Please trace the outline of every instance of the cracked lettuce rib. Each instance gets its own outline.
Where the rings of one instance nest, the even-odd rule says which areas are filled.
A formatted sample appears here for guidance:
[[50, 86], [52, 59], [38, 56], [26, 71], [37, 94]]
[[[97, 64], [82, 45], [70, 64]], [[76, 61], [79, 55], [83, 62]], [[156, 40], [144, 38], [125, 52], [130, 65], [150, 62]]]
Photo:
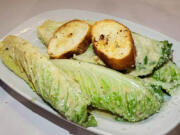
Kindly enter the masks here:
[[[159, 41], [151, 39], [139, 34], [132, 32], [132, 34], [136, 48], [137, 55], [136, 60], [136, 65], [135, 69], [131, 70], [128, 74], [130, 74], [134, 76], [144, 76], [154, 73], [152, 72], [160, 67], [170, 59], [171, 59], [172, 55], [171, 50], [172, 44], [168, 43], [168, 41]], [[48, 43], [53, 34], [58, 28], [60, 26], [64, 23], [60, 22], [58, 22], [50, 20], [46, 21], [42, 24], [42, 25], [38, 27], [38, 35], [40, 40], [47, 46]], [[95, 54], [91, 45], [90, 46], [86, 52], [80, 55], [75, 56], [72, 58], [81, 61], [92, 63], [105, 66], [105, 65], [101, 59]]]
[[64, 115], [67, 119], [86, 127], [89, 126], [96, 126], [96, 121], [93, 116], [87, 113], [87, 106], [91, 103], [82, 93], [79, 85], [66, 74], [55, 66], [47, 57], [38, 52], [38, 50], [25, 40], [21, 38], [13, 36], [9, 36], [1, 43], [0, 50], [0, 56], [4, 64], [15, 73], [20, 77], [26, 81], [34, 90], [40, 96], [48, 103], [59, 112]]
[[129, 121], [133, 122], [142, 120], [157, 112], [160, 108], [163, 98], [161, 89], [156, 88], [146, 83], [142, 80], [138, 78], [127, 75], [122, 74], [116, 71], [106, 68], [105, 67], [78, 61], [74, 60], [66, 60], [60, 59], [62, 60], [50, 60], [58, 67], [65, 72], [80, 84], [82, 92], [91, 100], [91, 105], [96, 108], [109, 111], [120, 116]]
[[162, 67], [155, 71], [153, 75], [151, 77], [145, 78], [145, 81], [147, 81], [152, 84], [162, 87], [162, 89], [164, 89], [169, 95], [173, 95], [176, 91], [177, 89], [180, 85], [180, 69], [171, 61], [170, 61], [167, 63]]

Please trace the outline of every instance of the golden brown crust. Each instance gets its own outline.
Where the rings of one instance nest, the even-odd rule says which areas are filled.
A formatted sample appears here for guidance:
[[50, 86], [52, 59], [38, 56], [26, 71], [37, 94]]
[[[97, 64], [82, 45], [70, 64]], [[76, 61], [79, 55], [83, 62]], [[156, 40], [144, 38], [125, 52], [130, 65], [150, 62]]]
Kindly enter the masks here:
[[[105, 20], [96, 22], [92, 27], [92, 31], [91, 31], [93, 47], [96, 54], [110, 67], [117, 70], [125, 70], [134, 66], [135, 62], [135, 59], [136, 51], [134, 43], [131, 32], [130, 31], [127, 27], [117, 22], [117, 21], [107, 19]], [[126, 28], [128, 32], [128, 35], [130, 43], [131, 43], [130, 46], [128, 54], [127, 53], [124, 57], [118, 58], [114, 58], [116, 57], [109, 56], [102, 51], [103, 50], [98, 49], [98, 41], [95, 40], [94, 33], [95, 35], [94, 27], [100, 23], [106, 22], [110, 22], [111, 23], [112, 21], [117, 23]]]
[[[91, 25], [90, 25], [84, 21], [80, 20], [73, 20], [71, 21], [70, 21], [66, 23], [59, 27], [53, 35], [53, 37], [49, 40], [48, 47], [48, 53], [51, 59], [52, 58], [69, 58], [73, 56], [73, 54], [79, 55], [80, 54], [81, 54], [86, 51], [89, 46], [91, 42], [91, 33], [90, 35], [91, 29]], [[74, 23], [75, 22], [79, 22], [87, 24], [89, 28], [88, 27], [88, 32], [86, 34], [79, 42], [75, 47], [70, 50], [66, 50], [68, 51], [61, 53], [63, 54], [52, 54], [50, 51], [50, 43], [52, 39], [56, 37], [56, 33], [60, 31], [66, 27], [68, 27], [66, 26], [70, 23]], [[71, 35], [68, 36], [71, 37]]]

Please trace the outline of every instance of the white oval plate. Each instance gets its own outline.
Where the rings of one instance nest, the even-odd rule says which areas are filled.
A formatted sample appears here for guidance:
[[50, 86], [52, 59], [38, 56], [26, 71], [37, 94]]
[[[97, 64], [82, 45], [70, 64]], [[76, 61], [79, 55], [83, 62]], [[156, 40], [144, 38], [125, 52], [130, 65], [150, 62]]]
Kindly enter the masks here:
[[[33, 44], [44, 49], [46, 49], [39, 40], [37, 36], [37, 27], [42, 24], [44, 20], [50, 19], [58, 21], [62, 21], [71, 20], [75, 18], [83, 19], [88, 20], [101, 20], [106, 18], [110, 19], [114, 19], [122, 23], [127, 26], [133, 31], [155, 39], [160, 40], [167, 40], [173, 43], [174, 56], [174, 60], [179, 67], [180, 67], [180, 53], [180, 43], [171, 38], [164, 35], [160, 33], [150, 29], [138, 24], [119, 18], [103, 14], [85, 11], [65, 9], [66, 10], [59, 10], [49, 11], [36, 16], [26, 21], [10, 32], [7, 35], [13, 34], [19, 36], [28, 40]], [[98, 123], [98, 127], [91, 127], [87, 129], [99, 134], [108, 134], [139, 135], [141, 134], [146, 135], [159, 135], [168, 133], [172, 129], [180, 122], [180, 91], [178, 91], [176, 95], [170, 98], [167, 104], [164, 105], [159, 112], [152, 116], [148, 119], [137, 123], [117, 122], [113, 120], [104, 117], [96, 116]], [[0, 60], [0, 79], [17, 92], [29, 100], [36, 98], [34, 103], [55, 114], [58, 114], [40, 99], [23, 80], [18, 77], [4, 66]]]

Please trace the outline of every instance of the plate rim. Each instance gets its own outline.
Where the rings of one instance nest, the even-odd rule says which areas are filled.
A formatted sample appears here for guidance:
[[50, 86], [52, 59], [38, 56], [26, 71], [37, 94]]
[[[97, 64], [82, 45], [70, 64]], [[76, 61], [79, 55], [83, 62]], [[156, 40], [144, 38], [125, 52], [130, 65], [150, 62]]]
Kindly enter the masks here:
[[[90, 11], [86, 10], [74, 9], [57, 9], [55, 10], [51, 10], [43, 12], [32, 17], [24, 21], [20, 24], [16, 26], [1, 38], [0, 39], [3, 40], [6, 36], [10, 34], [14, 31], [16, 31], [22, 27], [22, 25], [24, 25], [30, 22], [43, 15], [52, 12], [50, 13], [55, 12], [68, 12], [66, 11], [71, 12], [75, 11], [78, 12], [87, 12], [91, 14], [97, 14], [102, 15], [109, 16], [113, 18], [117, 18], [133, 24], [143, 28], [144, 29], [151, 32], [156, 33], [161, 36], [168, 39], [169, 40], [178, 44], [180, 44], [178, 41], [170, 37], [165, 35], [162, 33], [150, 28], [140, 24], [135, 23], [125, 19], [115, 16], [107, 14], [106, 14], [99, 12]], [[0, 76], [0, 79], [10, 87], [16, 92], [27, 99], [27, 100], [31, 102], [31, 96], [30, 96], [26, 94], [25, 94], [19, 90], [18, 89], [17, 87], [13, 88], [13, 87], [10, 82], [9, 84], [6, 79]], [[96, 133], [101, 134], [106, 134], [110, 135], [111, 133], [94, 128], [90, 128], [86, 129]], [[164, 134], [169, 132], [173, 129], [178, 125], [178, 123], [180, 123], [180, 119], [179, 122], [175, 124], [170, 127], [171, 128], [165, 129], [167, 130], [159, 134]], [[46, 109], [48, 111], [49, 111], [43, 104], [39, 102], [34, 102], [36, 103], [32, 102], [35, 104]], [[53, 113], [52, 110], [51, 113]], [[0, 69], [2, 68], [1, 66]], [[1, 75], [1, 71], [0, 73]]]

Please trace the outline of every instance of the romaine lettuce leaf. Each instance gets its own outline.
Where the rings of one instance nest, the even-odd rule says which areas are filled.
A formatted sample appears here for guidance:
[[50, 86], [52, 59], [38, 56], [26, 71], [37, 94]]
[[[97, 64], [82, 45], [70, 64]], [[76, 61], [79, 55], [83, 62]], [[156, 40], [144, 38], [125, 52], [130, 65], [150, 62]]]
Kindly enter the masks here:
[[150, 77], [144, 79], [144, 80], [149, 82], [150, 83], [155, 85], [158, 86], [162, 87], [162, 89], [164, 89], [169, 95], [173, 95], [176, 91], [177, 89], [180, 85], [180, 70], [176, 65], [176, 64], [171, 61], [170, 61], [167, 63], [162, 67], [155, 71], [153, 75]]
[[135, 69], [132, 69], [129, 73], [130, 75], [137, 76], [145, 76], [150, 74], [154, 72], [153, 71], [157, 69], [165, 63], [170, 59], [172, 58], [172, 49], [171, 51], [172, 44], [168, 43], [168, 41], [159, 41], [151, 39], [139, 34], [133, 32], [133, 37], [136, 48], [136, 54], [137, 52], [136, 60]]
[[152, 86], [140, 79], [129, 75], [125, 75], [118, 72], [105, 67], [78, 61], [74, 60], [66, 60], [60, 59], [62, 60], [51, 60], [58, 68], [62, 70], [66, 73], [77, 82], [80, 84], [82, 92], [90, 99], [92, 106], [99, 109], [106, 110], [123, 117], [125, 119], [132, 122], [143, 120], [156, 112], [160, 109], [161, 104], [163, 101], [163, 97], [161, 89]]
[[93, 116], [88, 114], [87, 108], [90, 104], [90, 100], [83, 95], [79, 85], [65, 73], [61, 70], [56, 67], [47, 57], [42, 54], [34, 47], [30, 43], [23, 39], [18, 37], [13, 36], [9, 36], [1, 43], [0, 50], [0, 56], [4, 64], [15, 73], [20, 77], [26, 81], [34, 90], [40, 96], [55, 109], [67, 118], [67, 119], [77, 123], [83, 126], [95, 126], [97, 125], [96, 121]]

